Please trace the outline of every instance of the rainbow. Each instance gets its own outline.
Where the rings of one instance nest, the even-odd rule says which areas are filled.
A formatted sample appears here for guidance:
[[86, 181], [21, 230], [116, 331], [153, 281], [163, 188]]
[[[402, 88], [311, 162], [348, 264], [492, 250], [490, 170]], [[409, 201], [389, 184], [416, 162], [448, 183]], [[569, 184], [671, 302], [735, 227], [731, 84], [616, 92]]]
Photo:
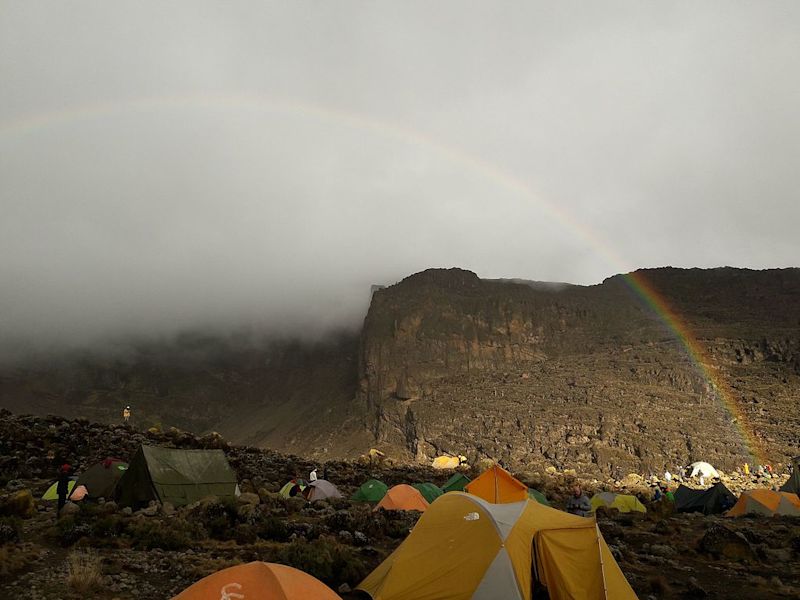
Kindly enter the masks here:
[[571, 235], [576, 235], [594, 251], [603, 256], [614, 270], [624, 272], [623, 279], [629, 288], [659, 317], [680, 343], [724, 410], [731, 418], [752, 460], [765, 463], [762, 446], [735, 400], [731, 390], [717, 370], [703, 345], [693, 336], [687, 324], [647, 280], [642, 272], [637, 272], [594, 232], [558, 205], [557, 201], [545, 199], [520, 178], [479, 156], [434, 138], [427, 133], [368, 115], [296, 100], [253, 93], [198, 93], [190, 94], [148, 97], [63, 108], [42, 113], [31, 114], [0, 124], [0, 144], [31, 133], [60, 125], [135, 112], [146, 113], [162, 110], [208, 109], [241, 110], [245, 109], [285, 115], [292, 114], [315, 118], [349, 126], [409, 145], [423, 147], [465, 169], [480, 175], [527, 201], [534, 203], [538, 209]]

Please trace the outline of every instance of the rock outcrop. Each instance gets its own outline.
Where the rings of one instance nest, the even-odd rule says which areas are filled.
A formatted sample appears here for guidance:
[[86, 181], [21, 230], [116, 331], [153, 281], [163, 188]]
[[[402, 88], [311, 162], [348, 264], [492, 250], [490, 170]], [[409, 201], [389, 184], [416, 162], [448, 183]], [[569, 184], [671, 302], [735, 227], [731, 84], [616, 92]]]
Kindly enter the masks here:
[[[637, 271], [633, 277], [652, 291], [646, 298], [630, 276], [616, 276], [592, 287], [514, 280], [484, 280], [462, 269], [430, 269], [385, 288], [375, 288], [362, 331], [312, 343], [287, 341], [258, 344], [199, 335], [185, 335], [168, 344], [140, 344], [125, 357], [90, 354], [0, 368], [0, 405], [18, 413], [57, 414], [119, 424], [122, 407], [132, 404], [135, 429], [167, 430], [170, 425], [203, 432], [218, 431], [227, 439], [321, 459], [359, 456], [376, 446], [395, 459], [426, 461], [442, 453], [466, 454], [472, 463], [488, 457], [519, 469], [574, 468], [620, 479], [630, 472], [657, 473], [703, 459], [728, 472], [751, 458], [753, 450], [778, 467], [800, 451], [800, 270], [668, 269]], [[683, 333], [693, 338], [688, 350]]]
[[635, 273], [680, 317], [679, 331], [690, 331], [694, 339], [691, 353], [673, 326], [676, 320], [653, 309], [628, 277], [616, 276], [597, 286], [545, 286], [482, 280], [469, 271], [432, 269], [376, 292], [363, 328], [360, 367], [360, 396], [366, 415], [366, 426], [380, 443], [404, 449], [409, 457], [425, 460], [442, 453], [472, 453], [471, 459], [489, 456], [517, 466], [539, 463], [588, 471], [594, 466], [604, 473], [620, 476], [632, 470], [656, 472], [703, 459], [729, 470], [750, 459], [755, 449], [778, 463], [798, 451], [797, 425], [800, 414], [797, 392], [800, 381], [800, 269], [753, 272], [735, 269], [695, 270], [661, 269]]

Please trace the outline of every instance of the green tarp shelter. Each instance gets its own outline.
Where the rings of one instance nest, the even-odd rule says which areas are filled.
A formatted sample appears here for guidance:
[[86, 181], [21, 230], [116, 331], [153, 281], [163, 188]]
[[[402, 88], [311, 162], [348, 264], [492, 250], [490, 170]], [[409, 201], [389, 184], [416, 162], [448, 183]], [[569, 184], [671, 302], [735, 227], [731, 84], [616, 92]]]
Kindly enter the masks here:
[[374, 479], [370, 479], [360, 486], [358, 490], [351, 496], [351, 501], [362, 502], [379, 502], [386, 494], [388, 490], [388, 486], [379, 480]]
[[109, 458], [101, 462], [93, 465], [78, 476], [76, 486], [85, 485], [89, 497], [94, 498], [111, 498], [117, 483], [128, 468], [128, 464], [118, 459]]
[[163, 503], [168, 502], [175, 506], [186, 505], [208, 496], [215, 496], [221, 498], [235, 498], [237, 491], [237, 479], [222, 450], [212, 450], [196, 449], [189, 450], [142, 446], [131, 461], [127, 470], [117, 484], [115, 494], [119, 504], [136, 508], [147, 505], [152, 499]]
[[467, 484], [472, 480], [468, 477], [462, 473], [455, 473], [441, 488], [443, 492], [459, 491], [463, 491]]
[[781, 492], [795, 493], [796, 495], [800, 496], [800, 456], [794, 458], [792, 461], [793, 468], [791, 476], [787, 481], [780, 489]]
[[737, 498], [723, 483], [719, 482], [709, 488], [704, 490], [697, 490], [681, 485], [674, 493], [675, 507], [678, 512], [701, 512], [706, 515], [713, 514], [721, 514], [736, 505]]
[[540, 504], [547, 506], [551, 506], [545, 495], [537, 490], [532, 488], [528, 488], [528, 496], [532, 499], [536, 501]]
[[428, 503], [431, 503], [437, 498], [443, 494], [442, 489], [432, 483], [427, 482], [425, 483], [416, 483], [411, 486], [418, 490]]

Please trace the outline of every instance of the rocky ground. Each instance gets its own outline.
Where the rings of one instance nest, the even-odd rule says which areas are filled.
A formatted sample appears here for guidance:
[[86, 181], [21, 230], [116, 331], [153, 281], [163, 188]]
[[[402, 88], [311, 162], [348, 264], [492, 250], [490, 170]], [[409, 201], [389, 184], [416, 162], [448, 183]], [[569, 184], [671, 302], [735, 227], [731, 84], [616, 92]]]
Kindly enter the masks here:
[[[441, 484], [450, 474], [410, 465], [368, 465], [353, 461], [314, 465], [308, 460], [248, 447], [232, 446], [216, 435], [198, 437], [182, 431], [146, 432], [55, 417], [17, 417], [1, 410], [0, 423], [0, 523], [0, 586], [4, 596], [37, 599], [88, 598], [169, 598], [198, 579], [227, 565], [254, 560], [278, 561], [306, 570], [344, 595], [404, 539], [416, 521], [415, 513], [372, 512], [371, 507], [342, 500], [309, 504], [298, 498], [283, 499], [276, 493], [284, 482], [317, 466], [347, 497], [366, 479], [374, 476], [388, 483], [431, 481]], [[639, 598], [800, 598], [800, 519], [755, 517], [738, 519], [671, 514], [667, 505], [650, 504], [647, 516], [604, 514], [599, 517], [600, 528]], [[79, 470], [110, 455], [128, 459], [141, 443], [187, 448], [222, 447], [238, 476], [243, 494], [236, 503], [207, 499], [187, 507], [156, 506], [134, 513], [109, 501], [74, 505], [57, 521], [53, 504], [37, 500], [52, 481], [54, 465], [67, 460]], [[633, 473], [619, 480], [582, 479], [579, 473], [552, 469], [517, 473], [523, 481], [544, 491], [556, 507], [561, 505], [573, 481], [581, 481], [589, 489], [624, 489], [646, 500], [650, 492], [642, 477]], [[733, 490], [776, 485], [783, 479], [761, 480], [735, 475], [724, 479]]]

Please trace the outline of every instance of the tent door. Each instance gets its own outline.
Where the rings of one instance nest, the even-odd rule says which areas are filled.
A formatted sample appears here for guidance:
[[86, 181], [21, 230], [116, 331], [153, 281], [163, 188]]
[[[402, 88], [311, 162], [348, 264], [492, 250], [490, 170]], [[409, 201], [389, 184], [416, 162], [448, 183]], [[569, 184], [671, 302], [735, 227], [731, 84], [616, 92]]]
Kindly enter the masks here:
[[539, 569], [539, 558], [536, 541], [536, 537], [535, 535], [532, 541], [531, 556], [531, 596], [532, 600], [549, 600], [550, 597], [546, 587], [540, 580]]

